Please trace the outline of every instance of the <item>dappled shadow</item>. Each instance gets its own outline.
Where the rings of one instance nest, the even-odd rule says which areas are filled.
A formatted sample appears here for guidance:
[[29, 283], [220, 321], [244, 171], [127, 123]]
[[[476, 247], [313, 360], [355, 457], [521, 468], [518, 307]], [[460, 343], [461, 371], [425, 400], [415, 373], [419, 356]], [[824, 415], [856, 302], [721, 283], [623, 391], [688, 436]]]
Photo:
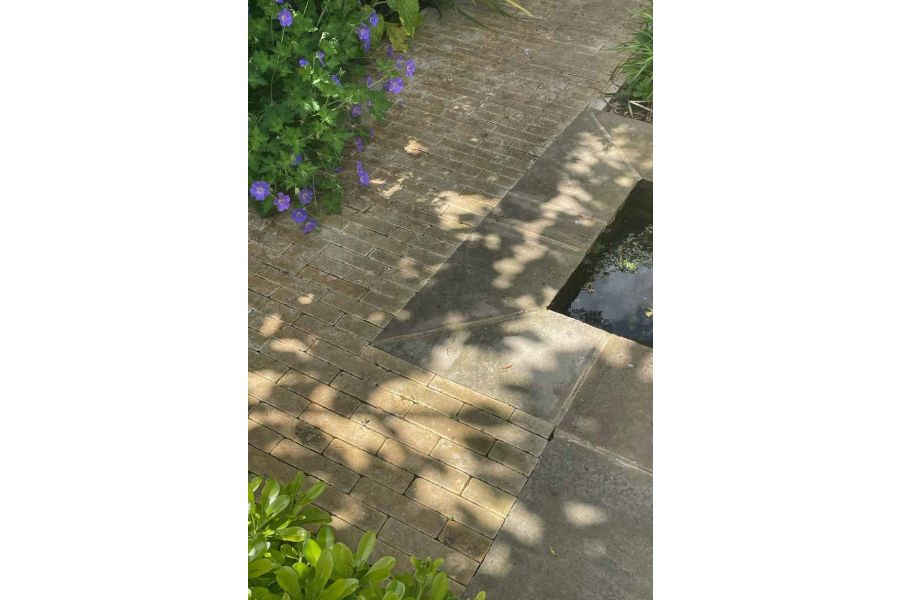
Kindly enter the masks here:
[[[384, 525], [389, 517], [422, 533], [415, 552], [441, 551], [425, 541], [442, 540], [459, 553], [446, 556], [449, 575], [464, 585], [473, 574], [546, 444], [538, 435], [524, 440], [530, 449], [497, 454], [503, 443], [496, 430], [511, 414], [487, 402], [496, 397], [518, 407], [547, 395], [564, 399], [604, 346], [605, 335], [585, 325], [560, 326], [563, 317], [544, 310], [639, 176], [585, 112], [585, 127], [557, 146], [549, 145], [589, 100], [589, 86], [571, 85], [571, 70], [588, 77], [594, 66], [555, 72], [557, 60], [546, 52], [551, 42], [538, 36], [505, 44], [497, 34], [463, 28], [447, 33], [425, 28], [417, 57], [420, 75], [364, 155], [373, 183], [365, 190], [350, 185], [342, 215], [325, 218], [321, 231], [305, 237], [288, 219], [250, 219], [251, 290], [249, 298], [250, 386], [249, 411], [250, 471], [286, 480], [298, 469], [330, 484], [317, 504], [334, 515], [346, 538], [355, 540], [366, 529], [389, 529], [378, 547], [402, 558], [400, 534]], [[448, 337], [404, 359], [489, 396], [482, 404], [462, 404], [452, 392], [438, 393], [416, 369], [376, 353], [369, 343], [399, 336], [421, 336], [429, 329], [446, 330]], [[605, 509], [586, 497], [567, 499], [558, 509], [580, 528], [598, 528], [608, 521]], [[468, 501], [464, 470], [501, 491], [493, 513]], [[461, 70], [454, 56], [443, 57], [445, 45], [472, 56], [481, 73]], [[492, 92], [484, 95], [463, 80], [494, 81]], [[553, 160], [521, 178], [537, 158], [553, 156]], [[481, 47], [503, 57], [500, 62], [477, 56]], [[460, 524], [467, 536], [449, 537], [450, 523]], [[510, 31], [535, 32], [534, 25], [515, 23]], [[412, 485], [400, 470], [421, 477]], [[453, 362], [467, 352], [478, 360]], [[352, 179], [352, 162], [346, 163], [345, 176]], [[542, 415], [537, 403], [525, 412]], [[368, 283], [377, 278], [377, 293]]]

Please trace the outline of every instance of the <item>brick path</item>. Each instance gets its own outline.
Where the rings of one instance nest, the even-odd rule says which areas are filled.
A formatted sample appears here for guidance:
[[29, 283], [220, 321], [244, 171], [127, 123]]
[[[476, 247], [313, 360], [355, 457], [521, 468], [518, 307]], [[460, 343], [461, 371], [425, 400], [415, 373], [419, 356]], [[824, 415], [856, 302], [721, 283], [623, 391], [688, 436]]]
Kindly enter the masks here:
[[627, 39], [632, 14], [641, 4], [633, 0], [557, 0], [529, 4], [540, 20], [515, 21], [476, 11], [481, 19], [496, 26], [497, 33], [480, 29], [454, 13], [431, 19], [415, 38], [418, 73], [364, 155], [374, 183], [364, 191], [350, 184], [343, 215], [328, 217], [317, 235], [303, 236], [289, 219], [249, 217], [249, 465], [252, 472], [290, 480], [298, 468], [329, 486], [317, 503], [336, 517], [333, 524], [345, 542], [353, 545], [366, 529], [378, 531], [378, 553], [398, 556], [398, 568], [408, 568], [407, 554], [443, 556], [455, 593], [460, 595], [480, 564], [546, 444], [554, 425], [400, 360], [368, 345], [442, 264], [550, 143], [601, 90], [618, 57], [610, 48]]

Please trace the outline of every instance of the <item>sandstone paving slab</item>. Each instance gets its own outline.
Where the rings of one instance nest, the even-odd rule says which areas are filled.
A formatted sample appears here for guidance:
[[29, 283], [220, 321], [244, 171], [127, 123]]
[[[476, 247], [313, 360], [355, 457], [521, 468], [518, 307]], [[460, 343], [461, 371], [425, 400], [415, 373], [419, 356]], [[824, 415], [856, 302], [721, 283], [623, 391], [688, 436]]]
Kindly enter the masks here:
[[650, 600], [652, 596], [652, 475], [626, 465], [577, 441], [556, 436], [548, 446], [467, 590], [468, 598], [483, 589], [491, 600], [520, 600], [524, 598], [557, 598], [569, 600]]
[[653, 181], [653, 130], [651, 124], [617, 115], [609, 112], [593, 111], [595, 116], [615, 146], [637, 172], [642, 179]]
[[637, 463], [648, 470], [652, 469], [652, 387], [653, 349], [618, 336], [610, 336], [610, 340], [582, 384], [559, 428], [605, 450]]
[[378, 344], [381, 349], [453, 381], [551, 422], [558, 422], [565, 403], [584, 373], [591, 365], [609, 337], [608, 333], [551, 311], [537, 310], [513, 318], [486, 322], [453, 329], [442, 329], [419, 335], [382, 341]]

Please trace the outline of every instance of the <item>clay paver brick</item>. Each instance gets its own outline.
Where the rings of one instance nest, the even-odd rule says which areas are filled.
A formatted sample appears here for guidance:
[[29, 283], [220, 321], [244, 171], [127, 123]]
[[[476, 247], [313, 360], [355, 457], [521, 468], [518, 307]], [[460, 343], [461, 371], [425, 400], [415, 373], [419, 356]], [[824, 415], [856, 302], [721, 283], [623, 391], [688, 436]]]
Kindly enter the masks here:
[[384, 326], [391, 320], [391, 316], [370, 305], [362, 303], [337, 292], [329, 292], [322, 300], [326, 304], [376, 325]]
[[536, 464], [538, 459], [534, 456], [498, 440], [494, 445], [488, 455], [488, 457], [527, 476], [531, 474]]
[[335, 439], [324, 452], [325, 456], [400, 493], [406, 490], [413, 479], [412, 474], [370, 454], [340, 440]]
[[379, 452], [379, 456], [389, 462], [424, 479], [437, 484], [455, 493], [461, 493], [470, 476], [456, 469], [451, 466], [389, 438]]
[[314, 267], [308, 265], [299, 272], [300, 277], [313, 281], [327, 288], [341, 293], [352, 298], [359, 298], [366, 292], [366, 288], [333, 275], [319, 270]]
[[474, 429], [447, 417], [422, 405], [414, 405], [406, 416], [406, 419], [455, 442], [482, 454], [487, 454], [493, 444], [494, 439]]
[[339, 389], [372, 406], [389, 413], [401, 417], [408, 413], [409, 409], [413, 406], [412, 402], [386, 389], [374, 385], [348, 373], [340, 373], [331, 384], [335, 388]]
[[463, 553], [479, 562], [483, 559], [490, 547], [492, 540], [468, 528], [456, 521], [448, 521], [438, 537], [438, 540], [451, 547]]
[[[447, 519], [438, 513], [370, 479], [363, 477], [352, 490], [351, 495], [387, 514], [403, 522], [432, 537], [437, 537]], [[389, 543], [391, 540], [383, 540]]]
[[333, 438], [329, 435], [303, 421], [261, 402], [250, 414], [250, 419], [264, 426], [317, 452], [322, 452], [329, 444]]
[[392, 439], [395, 439], [424, 453], [429, 453], [440, 438], [437, 434], [422, 428], [404, 419], [399, 418], [364, 403], [357, 410], [351, 419]]
[[462, 406], [460, 401], [416, 382], [393, 374], [388, 374], [379, 382], [380, 386], [420, 404], [430, 408], [449, 417], [454, 417]]
[[342, 416], [349, 416], [353, 414], [361, 403], [356, 399], [351, 397], [336, 389], [296, 371], [290, 370], [278, 380], [279, 385], [299, 394], [313, 402], [325, 407]]
[[457, 415], [458, 420], [503, 441], [537, 456], [547, 444], [547, 440], [515, 425], [477, 408], [469, 406], [464, 406]]
[[511, 422], [518, 425], [543, 437], [548, 439], [554, 428], [553, 424], [523, 411], [517, 409], [510, 418]]
[[258, 352], [250, 350], [248, 353], [248, 369], [253, 372], [265, 378], [275, 382], [289, 370], [287, 366]]
[[475, 477], [492, 484], [512, 494], [518, 494], [524, 486], [527, 478], [520, 473], [445, 439], [441, 439], [432, 452], [433, 456]]
[[420, 503], [433, 509], [441, 514], [446, 515], [483, 534], [493, 538], [499, 530], [503, 523], [503, 517], [491, 511], [424, 479], [417, 478], [406, 491], [406, 495]]
[[356, 422], [341, 416], [317, 405], [312, 404], [301, 414], [300, 418], [331, 435], [372, 454], [376, 454], [385, 441], [385, 437], [381, 434], [367, 428]]
[[346, 231], [339, 231], [325, 227], [320, 230], [320, 237], [330, 243], [364, 256], [374, 248], [373, 244], [348, 234]]
[[304, 331], [339, 347], [353, 354], [359, 354], [368, 344], [367, 340], [347, 331], [341, 329], [307, 315], [304, 315], [294, 322], [294, 327]]
[[432, 388], [458, 399], [466, 403], [489, 412], [503, 419], [508, 419], [515, 409], [504, 403], [437, 375], [436, 374], [428, 385]]
[[248, 288], [264, 296], [268, 296], [276, 290], [278, 289], [278, 285], [270, 281], [263, 279], [257, 275], [249, 274], [248, 277]]
[[308, 353], [333, 365], [341, 370], [371, 382], [376, 383], [386, 375], [387, 371], [370, 362], [327, 342], [321, 340], [309, 348]]
[[296, 348], [288, 343], [275, 339], [271, 339], [261, 348], [261, 353], [270, 358], [289, 366], [297, 371], [324, 383], [331, 381], [340, 371], [337, 367]]
[[265, 452], [271, 452], [282, 438], [282, 436], [252, 420], [248, 422], [248, 440], [251, 445]]
[[369, 290], [360, 300], [365, 303], [371, 305], [384, 311], [396, 315], [408, 302], [408, 298], [397, 298], [374, 291]]
[[507, 515], [515, 502], [516, 497], [506, 493], [478, 479], [472, 478], [467, 485], [462, 494], [463, 497], [504, 517]]
[[260, 331], [269, 336], [277, 339], [301, 351], [305, 351], [316, 341], [316, 337], [307, 332], [288, 324], [277, 322], [273, 319], [268, 317], [261, 326]]
[[407, 362], [372, 346], [368, 346], [361, 352], [360, 356], [369, 360], [384, 368], [404, 376], [423, 385], [428, 385], [436, 375], [421, 368]]
[[[385, 265], [364, 256], [360, 255], [341, 247], [330, 244], [323, 251], [324, 255], [333, 259], [343, 262], [352, 267], [358, 269], [371, 275], [378, 276], [384, 271]], [[377, 251], [378, 249], [372, 250]]]
[[350, 470], [319, 454], [312, 451], [289, 439], [284, 439], [272, 450], [272, 455], [301, 470], [323, 480], [344, 492], [349, 492], [358, 481], [359, 475]]
[[248, 348], [254, 350], [258, 350], [264, 345], [267, 340], [267, 338], [258, 332], [248, 327]]
[[259, 404], [259, 400], [251, 395], [249, 393], [248, 395], [248, 413]]
[[304, 411], [309, 404], [309, 400], [260, 376], [255, 373], [248, 373], [247, 377], [248, 381], [248, 390], [251, 395], [283, 411], [292, 415], [297, 416]]
[[[309, 296], [292, 291], [285, 288], [281, 288], [272, 294], [272, 298], [289, 305], [292, 312], [285, 314], [283, 320], [294, 321], [302, 314], [307, 314], [329, 323], [335, 323], [344, 313], [336, 308], [328, 305], [318, 299], [313, 299]], [[272, 315], [278, 317], [278, 314]]]
[[379, 538], [385, 542], [409, 554], [417, 556], [440, 556], [445, 558], [444, 569], [450, 577], [464, 584], [468, 583], [478, 567], [478, 563], [465, 555], [423, 534], [419, 531], [391, 517], [385, 524], [379, 533]]
[[335, 323], [336, 327], [349, 331], [371, 342], [375, 339], [382, 330], [380, 327], [349, 314], [345, 314]]
[[276, 284], [280, 287], [297, 293], [315, 298], [319, 298], [326, 292], [326, 288], [313, 282], [284, 272], [280, 270], [269, 267], [259, 274], [261, 277]]

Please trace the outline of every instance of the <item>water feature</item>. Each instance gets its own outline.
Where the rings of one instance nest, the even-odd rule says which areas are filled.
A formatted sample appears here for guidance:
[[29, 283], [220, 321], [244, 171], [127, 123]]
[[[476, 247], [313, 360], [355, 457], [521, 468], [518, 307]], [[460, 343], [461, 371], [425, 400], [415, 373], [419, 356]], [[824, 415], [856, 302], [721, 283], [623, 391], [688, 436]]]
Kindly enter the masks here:
[[610, 225], [606, 227], [588, 251], [584, 259], [551, 303], [550, 309], [588, 324], [651, 347], [653, 343], [652, 243], [652, 181], [641, 180], [630, 194]]

